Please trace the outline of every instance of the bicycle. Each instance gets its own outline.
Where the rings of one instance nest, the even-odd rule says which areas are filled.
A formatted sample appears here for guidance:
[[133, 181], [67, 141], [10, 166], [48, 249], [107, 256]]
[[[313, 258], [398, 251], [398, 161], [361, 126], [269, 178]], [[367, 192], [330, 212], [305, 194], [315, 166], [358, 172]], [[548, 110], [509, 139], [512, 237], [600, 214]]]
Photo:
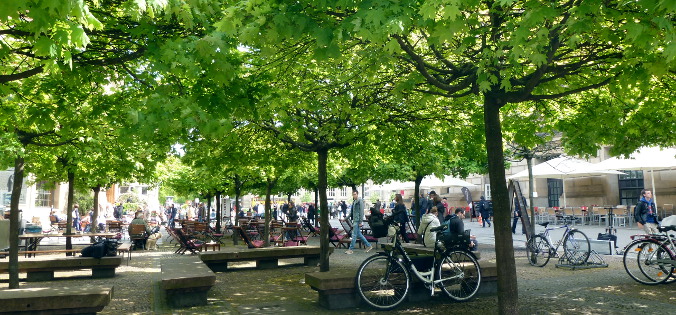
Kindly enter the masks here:
[[668, 231], [676, 231], [676, 225], [658, 227], [658, 231], [665, 234], [658, 234], [636, 235], [632, 236], [633, 241], [624, 248], [623, 263], [626, 271], [632, 279], [640, 283], [650, 285], [676, 282], [676, 244], [674, 240], [674, 234], [670, 235]]
[[[529, 263], [534, 266], [543, 267], [546, 265], [552, 256], [558, 257], [558, 249], [563, 243], [564, 255], [572, 265], [581, 265], [587, 262], [591, 252], [589, 239], [583, 232], [571, 227], [567, 224], [560, 227], [551, 228], [547, 228], [549, 222], [538, 224], [545, 228], [545, 231], [534, 236], [527, 242], [526, 250]], [[548, 231], [562, 228], [567, 228], [561, 239], [556, 243], [556, 247], [552, 248], [552, 241]]]
[[[472, 298], [477, 292], [481, 283], [481, 270], [476, 258], [468, 249], [469, 235], [467, 235], [466, 241], [467, 247], [447, 246], [441, 241], [443, 233], [438, 232], [446, 228], [446, 224], [429, 230], [438, 233], [432, 257], [426, 256], [422, 259], [413, 261], [401, 244], [398, 237], [400, 232], [398, 227], [396, 231], [391, 249], [384, 248], [384, 252], [380, 252], [366, 259], [359, 267], [356, 278], [356, 284], [360, 297], [370, 306], [379, 310], [389, 310], [394, 308], [405, 300], [409, 292], [412, 278], [411, 274], [415, 275], [425, 286], [433, 297], [437, 287], [450, 298], [456, 301], [466, 301]], [[419, 268], [425, 270], [419, 272]]]

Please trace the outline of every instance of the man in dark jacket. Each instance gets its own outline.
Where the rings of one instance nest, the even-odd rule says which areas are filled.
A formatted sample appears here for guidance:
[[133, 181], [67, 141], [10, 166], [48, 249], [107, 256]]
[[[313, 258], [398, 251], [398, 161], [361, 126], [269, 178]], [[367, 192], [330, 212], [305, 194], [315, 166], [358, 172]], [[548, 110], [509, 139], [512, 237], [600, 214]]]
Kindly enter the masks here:
[[479, 201], [478, 206], [482, 219], [483, 222], [482, 227], [485, 227], [487, 222], [489, 227], [491, 227], [490, 216], [491, 216], [489, 203], [486, 200], [484, 196], [481, 196]]
[[658, 219], [656, 211], [656, 206], [652, 198], [652, 194], [651, 190], [643, 189], [641, 193], [642, 197], [639, 201], [634, 210], [634, 216], [639, 228], [643, 228], [644, 231], [649, 234], [657, 234], [658, 232], [657, 227]]

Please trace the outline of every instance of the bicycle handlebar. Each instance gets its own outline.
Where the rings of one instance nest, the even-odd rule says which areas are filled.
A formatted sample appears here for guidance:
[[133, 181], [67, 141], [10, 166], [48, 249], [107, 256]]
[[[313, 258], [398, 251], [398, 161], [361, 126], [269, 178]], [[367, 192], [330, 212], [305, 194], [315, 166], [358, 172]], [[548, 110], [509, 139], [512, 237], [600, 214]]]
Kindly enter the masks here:
[[668, 226], [659, 226], [658, 229], [659, 232], [676, 231], [676, 225], [672, 225]]

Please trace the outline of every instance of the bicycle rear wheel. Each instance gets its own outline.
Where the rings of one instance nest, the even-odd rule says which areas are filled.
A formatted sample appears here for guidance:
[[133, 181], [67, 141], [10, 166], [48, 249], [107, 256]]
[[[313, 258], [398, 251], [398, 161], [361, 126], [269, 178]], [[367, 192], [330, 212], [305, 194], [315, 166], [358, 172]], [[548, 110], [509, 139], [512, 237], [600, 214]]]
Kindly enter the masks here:
[[590, 243], [588, 237], [582, 232], [578, 230], [572, 230], [567, 235], [564, 241], [563, 245], [564, 251], [568, 258], [570, 263], [574, 265], [581, 265], [587, 262], [591, 252]]
[[410, 277], [408, 271], [402, 263], [396, 259], [388, 256], [379, 255], [375, 255], [366, 259], [358, 269], [356, 280], [356, 286], [360, 296], [369, 306], [379, 310], [388, 310], [393, 308], [400, 304], [406, 297], [408, 293], [410, 285]]
[[436, 279], [440, 280], [439, 285], [442, 291], [446, 293], [450, 298], [456, 301], [466, 301], [470, 299], [475, 295], [479, 288], [481, 283], [481, 271], [478, 263], [473, 255], [465, 251], [453, 251], [443, 258], [441, 262], [437, 267], [436, 275]]
[[551, 246], [546, 238], [539, 235], [535, 235], [527, 243], [527, 247], [526, 249], [528, 261], [531, 265], [541, 267], [545, 266], [548, 262], [550, 258], [551, 254]]

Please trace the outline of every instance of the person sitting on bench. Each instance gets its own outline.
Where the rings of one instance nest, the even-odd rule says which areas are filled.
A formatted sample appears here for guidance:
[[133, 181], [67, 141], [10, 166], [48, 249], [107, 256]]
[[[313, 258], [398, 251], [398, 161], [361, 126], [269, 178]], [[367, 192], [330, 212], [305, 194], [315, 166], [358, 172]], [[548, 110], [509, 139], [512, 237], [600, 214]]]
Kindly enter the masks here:
[[[148, 236], [146, 242], [146, 248], [151, 250], [154, 249], [158, 249], [156, 244], [158, 239], [161, 238], [161, 234], [159, 231], [158, 227], [152, 228], [154, 227], [149, 226], [147, 222], [143, 218], [143, 212], [138, 210], [135, 214], [135, 219], [130, 224], [135, 224], [144, 225], [146, 233]], [[130, 229], [130, 237], [133, 236]]]

